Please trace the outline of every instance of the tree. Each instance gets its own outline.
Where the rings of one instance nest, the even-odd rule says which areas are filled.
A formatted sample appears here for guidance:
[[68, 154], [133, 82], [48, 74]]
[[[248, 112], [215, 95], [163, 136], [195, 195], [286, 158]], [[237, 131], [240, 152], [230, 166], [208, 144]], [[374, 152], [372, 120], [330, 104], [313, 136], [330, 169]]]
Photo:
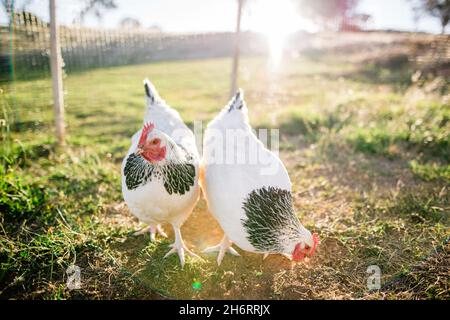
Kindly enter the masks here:
[[99, 19], [101, 19], [103, 11], [105, 10], [116, 9], [117, 5], [115, 0], [85, 0], [85, 4], [79, 15], [81, 21], [82, 23], [85, 17], [85, 16], [91, 13], [92, 13]]
[[419, 0], [414, 2], [414, 9], [419, 15], [420, 18], [420, 14], [427, 14], [431, 16], [439, 18], [440, 20], [442, 30], [441, 31], [444, 35], [446, 27], [450, 21], [450, 0]]
[[26, 9], [30, 4], [33, 0], [28, 0], [22, 1], [22, 3], [20, 5], [16, 2], [18, 1], [8, 0], [1, 0], [0, 3], [1, 5], [4, 9], [6, 13], [10, 13], [13, 7], [18, 11], [21, 12], [26, 10]]
[[135, 18], [129, 17], [127, 17], [122, 19], [119, 25], [121, 28], [130, 29], [137, 29], [141, 28], [141, 24], [139, 20]]
[[326, 28], [337, 29], [342, 29], [346, 25], [348, 21], [354, 14], [354, 10], [359, 2], [359, 0], [315, 0], [313, 1], [309, 0], [299, 0], [299, 9], [303, 15], [308, 16], [319, 23]]
[[11, 0], [0, 0], [0, 4], [6, 13], [9, 19], [10, 19], [9, 24], [14, 24], [14, 13], [17, 12], [25, 12], [27, 8], [33, 1], [34, 0], [26, 0], [21, 3], [18, 4], [17, 1]]
[[[104, 10], [108, 10], [117, 8], [116, 0], [84, 0], [81, 7], [81, 11], [79, 13], [79, 17], [82, 22], [86, 15], [93, 13], [97, 18], [101, 18]], [[11, 20], [9, 21], [13, 22], [12, 15], [15, 12], [25, 12], [29, 6], [35, 0], [23, 0], [19, 1], [9, 0], [0, 0], [0, 4], [3, 9]]]

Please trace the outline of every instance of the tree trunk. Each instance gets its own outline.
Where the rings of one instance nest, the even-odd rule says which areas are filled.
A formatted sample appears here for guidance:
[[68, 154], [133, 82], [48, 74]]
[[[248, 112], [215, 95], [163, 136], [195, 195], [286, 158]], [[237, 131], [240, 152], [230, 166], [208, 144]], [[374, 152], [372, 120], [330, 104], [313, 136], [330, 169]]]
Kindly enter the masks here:
[[237, 89], [237, 84], [238, 72], [240, 53], [240, 30], [241, 20], [242, 8], [244, 0], [238, 0], [238, 9], [237, 20], [235, 37], [235, 41], [234, 52], [232, 69], [231, 78], [231, 85], [230, 96], [234, 95]]
[[65, 146], [65, 136], [64, 113], [64, 100], [63, 93], [62, 70], [62, 60], [59, 36], [59, 32], [56, 17], [56, 7], [55, 0], [50, 0], [50, 23], [51, 57], [50, 55], [51, 63], [51, 69], [53, 90], [54, 106], [55, 117], [56, 133], [57, 142], [59, 146]]

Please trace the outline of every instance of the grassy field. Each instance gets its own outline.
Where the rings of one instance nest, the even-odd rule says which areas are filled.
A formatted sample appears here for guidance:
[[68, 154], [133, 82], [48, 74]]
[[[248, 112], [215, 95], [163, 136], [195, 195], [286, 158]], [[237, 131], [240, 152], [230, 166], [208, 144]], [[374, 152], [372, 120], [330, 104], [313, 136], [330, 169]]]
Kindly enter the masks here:
[[[0, 184], [0, 298], [86, 299], [122, 298], [143, 299], [171, 298], [266, 299], [387, 299], [426, 298], [450, 299], [449, 250], [450, 117], [448, 79], [436, 78], [413, 82], [414, 67], [407, 63], [386, 65], [384, 56], [363, 60], [351, 54], [323, 53], [286, 59], [277, 72], [270, 72], [264, 58], [243, 58], [239, 85], [245, 90], [251, 124], [255, 127], [279, 128], [281, 135], [281, 156], [292, 178], [296, 211], [304, 225], [320, 235], [321, 244], [316, 255], [307, 263], [293, 264], [281, 256], [271, 256], [263, 261], [261, 256], [240, 251], [243, 257], [226, 256], [218, 268], [214, 256], [203, 256], [204, 261], [189, 259], [182, 270], [175, 254], [164, 260], [172, 235], [168, 225], [169, 238], [151, 243], [148, 235], [136, 237], [129, 235], [140, 226], [123, 205], [120, 187], [120, 163], [128, 148], [131, 135], [140, 127], [144, 110], [143, 78], [148, 77], [154, 82], [163, 98], [179, 111], [188, 124], [201, 119], [205, 125], [227, 102], [230, 64], [228, 59], [159, 63], [103, 69], [68, 75], [65, 80], [68, 140], [68, 150], [55, 150], [53, 138], [50, 79], [17, 82], [1, 88], [3, 115], [16, 119], [8, 131], [2, 126], [2, 158]], [[182, 230], [188, 244], [197, 253], [221, 239], [222, 231], [209, 213], [202, 198]], [[72, 263], [81, 267], [82, 289], [70, 291], [66, 286], [66, 268]], [[382, 273], [380, 291], [369, 292], [366, 284], [369, 265], [378, 265]]]

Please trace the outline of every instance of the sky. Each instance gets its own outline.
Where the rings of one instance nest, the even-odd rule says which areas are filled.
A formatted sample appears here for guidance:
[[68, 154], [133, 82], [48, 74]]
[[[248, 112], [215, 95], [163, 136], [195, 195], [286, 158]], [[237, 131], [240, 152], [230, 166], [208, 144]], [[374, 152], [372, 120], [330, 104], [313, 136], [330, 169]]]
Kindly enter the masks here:
[[[114, 10], [106, 11], [103, 18], [99, 20], [93, 16], [86, 17], [84, 24], [88, 26], [96, 27], [115, 28], [123, 18], [130, 17], [138, 19], [145, 28], [156, 25], [166, 32], [183, 33], [217, 31], [233, 31], [235, 27], [237, 0], [116, 0], [118, 8]], [[408, 0], [361, 0], [356, 12], [371, 14], [372, 19], [368, 26], [372, 29], [393, 29], [405, 31], [421, 31], [437, 33], [441, 30], [439, 20], [432, 17], [425, 17], [417, 23], [414, 22], [414, 13]], [[277, 27], [282, 22], [284, 28], [294, 31], [298, 29], [314, 31], [318, 28], [305, 19], [300, 18], [291, 0], [247, 0], [248, 2], [245, 8], [242, 21], [244, 30], [262, 31], [266, 32], [273, 26]], [[83, 0], [57, 0], [58, 6], [59, 21], [64, 24], [72, 24]], [[48, 0], [33, 0], [27, 9], [34, 13], [48, 21]], [[273, 19], [273, 14], [280, 6], [284, 8], [279, 13], [281, 17]], [[0, 22], [5, 23], [7, 19], [3, 10], [0, 14]], [[26, 0], [15, 0], [18, 7]]]

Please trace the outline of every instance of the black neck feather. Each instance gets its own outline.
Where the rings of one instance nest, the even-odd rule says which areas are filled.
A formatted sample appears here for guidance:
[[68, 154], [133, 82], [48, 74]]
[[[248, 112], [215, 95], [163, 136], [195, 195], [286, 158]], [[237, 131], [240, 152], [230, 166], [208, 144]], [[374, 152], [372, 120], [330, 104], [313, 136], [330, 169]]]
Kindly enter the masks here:
[[183, 148], [181, 148], [184, 154], [182, 161], [168, 161], [162, 165], [153, 165], [141, 156], [136, 155], [132, 152], [128, 157], [124, 169], [125, 182], [128, 190], [133, 190], [148, 183], [154, 179], [158, 179], [162, 181], [166, 190], [169, 194], [185, 194], [194, 185], [196, 172], [194, 164], [192, 163], [193, 157]]

